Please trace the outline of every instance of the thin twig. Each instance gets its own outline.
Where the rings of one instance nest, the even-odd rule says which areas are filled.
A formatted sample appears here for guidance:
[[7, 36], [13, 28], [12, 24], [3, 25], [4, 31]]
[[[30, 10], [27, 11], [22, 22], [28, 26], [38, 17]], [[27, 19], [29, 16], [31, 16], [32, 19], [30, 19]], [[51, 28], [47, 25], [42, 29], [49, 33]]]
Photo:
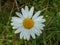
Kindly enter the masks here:
[[18, 12], [19, 10], [19, 9], [17, 1], [15, 0], [16, 5]]
[[47, 45], [45, 38], [46, 36], [45, 30], [43, 33], [43, 41], [44, 45]]
[[0, 13], [1, 11], [1, 0], [0, 1]]
[[46, 26], [50, 24], [52, 21], [50, 21], [54, 18], [52, 16], [46, 24]]
[[12, 9], [10, 13], [9, 20], [7, 23], [7, 25], [8, 25], [11, 18], [12, 13], [14, 10], [14, 2], [13, 5]]
[[50, 38], [49, 40], [49, 44], [52, 45], [52, 42]]

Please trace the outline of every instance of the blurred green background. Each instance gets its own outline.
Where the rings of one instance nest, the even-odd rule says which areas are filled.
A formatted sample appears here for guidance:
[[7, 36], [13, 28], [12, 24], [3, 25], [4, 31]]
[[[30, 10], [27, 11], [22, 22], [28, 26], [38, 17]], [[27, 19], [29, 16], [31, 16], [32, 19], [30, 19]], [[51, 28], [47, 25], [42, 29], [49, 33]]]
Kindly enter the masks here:
[[[0, 45], [60, 45], [60, 14], [59, 14], [59, 11], [60, 11], [60, 0], [0, 0]], [[41, 15], [43, 15], [46, 20], [46, 22], [44, 23], [46, 26], [44, 27], [44, 30], [42, 31], [42, 34], [39, 37], [38, 36], [36, 36], [36, 39], [33, 40], [32, 38], [31, 40], [27, 41], [22, 39], [19, 39], [19, 34], [14, 34], [14, 32], [15, 30], [12, 29], [12, 26], [10, 24], [11, 23], [11, 18], [12, 16], [16, 16], [15, 12], [17, 11], [21, 12], [21, 10], [20, 10], [23, 7], [27, 5], [29, 8], [33, 6], [35, 7], [35, 12], [39, 10], [43, 10], [41, 13]], [[43, 9], [44, 9], [44, 10]]]

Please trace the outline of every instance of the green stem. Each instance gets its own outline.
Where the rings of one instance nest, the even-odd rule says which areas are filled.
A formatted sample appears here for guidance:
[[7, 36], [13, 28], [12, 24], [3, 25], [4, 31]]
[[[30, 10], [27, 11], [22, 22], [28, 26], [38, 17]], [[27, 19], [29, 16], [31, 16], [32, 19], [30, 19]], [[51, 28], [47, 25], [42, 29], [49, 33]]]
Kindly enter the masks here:
[[46, 36], [45, 30], [43, 33], [43, 41], [44, 45], [47, 45], [46, 42], [45, 38]]
[[27, 45], [27, 41], [25, 41], [25, 45]]

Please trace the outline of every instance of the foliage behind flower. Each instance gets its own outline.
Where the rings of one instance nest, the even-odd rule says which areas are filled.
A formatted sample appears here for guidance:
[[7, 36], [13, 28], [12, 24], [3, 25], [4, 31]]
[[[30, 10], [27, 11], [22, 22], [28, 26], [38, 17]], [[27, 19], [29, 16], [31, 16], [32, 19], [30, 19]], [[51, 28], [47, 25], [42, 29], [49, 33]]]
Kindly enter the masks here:
[[[34, 1], [30, 0], [0, 0], [0, 45], [60, 45], [59, 41], [60, 43], [60, 18], [59, 14], [60, 10], [60, 0], [32, 0]], [[40, 36], [36, 36], [36, 38], [34, 40], [26, 41], [20, 39], [18, 34], [14, 34], [14, 31], [16, 30], [13, 30], [11, 24], [10, 26], [11, 21], [11, 17], [16, 16], [15, 12], [17, 11], [21, 12], [20, 9], [26, 5], [27, 5], [30, 9], [33, 5], [35, 9], [34, 15], [36, 11], [37, 12], [39, 10], [46, 9], [40, 13], [42, 14], [40, 15], [45, 16], [43, 17], [47, 20], [46, 21], [44, 24], [46, 25]], [[17, 3], [16, 4], [16, 2], [17, 2]], [[19, 10], [18, 11], [18, 9], [19, 9]], [[17, 15], [17, 17], [18, 17], [18, 16]]]

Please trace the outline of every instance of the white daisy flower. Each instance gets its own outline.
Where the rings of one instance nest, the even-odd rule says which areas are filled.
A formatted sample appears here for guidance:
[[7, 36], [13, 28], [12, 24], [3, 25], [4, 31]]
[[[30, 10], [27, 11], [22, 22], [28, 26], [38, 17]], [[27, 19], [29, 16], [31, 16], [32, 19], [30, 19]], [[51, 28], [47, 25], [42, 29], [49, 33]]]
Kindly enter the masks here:
[[35, 35], [40, 36], [40, 34], [42, 33], [41, 29], [42, 31], [44, 26], [46, 26], [42, 23], [45, 22], [45, 19], [43, 19], [43, 16], [39, 16], [41, 12], [41, 11], [36, 12], [33, 16], [34, 8], [35, 7], [31, 7], [30, 11], [28, 7], [29, 6], [25, 6], [25, 9], [22, 8], [22, 10], [21, 8], [22, 14], [18, 12], [16, 12], [16, 15], [19, 17], [12, 17], [12, 21], [11, 19], [12, 22], [11, 24], [13, 27], [13, 29], [16, 29], [15, 33], [20, 33], [20, 39], [23, 39], [21, 38], [28, 40], [29, 40], [31, 36], [34, 40], [36, 37]]

